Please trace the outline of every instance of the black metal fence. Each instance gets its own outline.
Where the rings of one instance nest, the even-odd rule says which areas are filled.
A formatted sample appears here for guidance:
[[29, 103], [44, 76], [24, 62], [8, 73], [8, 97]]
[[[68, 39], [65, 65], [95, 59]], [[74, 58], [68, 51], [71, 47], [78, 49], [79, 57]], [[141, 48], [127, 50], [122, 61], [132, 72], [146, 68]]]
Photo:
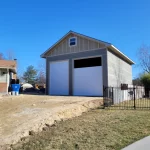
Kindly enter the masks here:
[[150, 88], [145, 88], [141, 86], [135, 86], [137, 87], [131, 86], [133, 87], [130, 87], [125, 90], [123, 90], [119, 87], [104, 87], [104, 92], [103, 90], [104, 98], [104, 108], [111, 108], [128, 109], [150, 109]]

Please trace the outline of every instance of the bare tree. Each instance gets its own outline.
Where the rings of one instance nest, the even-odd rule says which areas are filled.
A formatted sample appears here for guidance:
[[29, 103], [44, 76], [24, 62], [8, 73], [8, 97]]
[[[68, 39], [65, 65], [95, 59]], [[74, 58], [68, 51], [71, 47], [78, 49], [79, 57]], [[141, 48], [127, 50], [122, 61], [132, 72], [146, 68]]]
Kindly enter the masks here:
[[0, 60], [6, 60], [4, 59], [9, 60], [14, 60], [15, 57], [13, 56], [15, 56], [13, 50], [10, 50], [6, 51], [5, 56], [4, 55], [4, 54], [0, 52]]
[[38, 71], [38, 82], [44, 84], [46, 83], [46, 78], [45, 69], [46, 71], [45, 67], [46, 69], [45, 62], [44, 63], [43, 61], [39, 63], [38, 68], [39, 68]]
[[150, 46], [144, 45], [142, 45], [138, 50], [138, 54], [137, 52], [139, 64], [138, 65], [142, 68], [144, 72], [150, 73]]
[[20, 60], [16, 60], [16, 64], [17, 74], [17, 78], [21, 80], [19, 81], [23, 83], [23, 78], [22, 78], [24, 70], [23, 67], [20, 66]]
[[0, 52], [0, 60], [4, 60], [5, 59], [3, 53]]
[[15, 58], [15, 56], [13, 50], [9, 49], [11, 50], [7, 50], [6, 52], [6, 56], [8, 60], [14, 60]]
[[38, 79], [39, 83], [45, 84], [46, 83], [46, 79], [45, 74], [44, 72], [40, 71], [38, 75]]

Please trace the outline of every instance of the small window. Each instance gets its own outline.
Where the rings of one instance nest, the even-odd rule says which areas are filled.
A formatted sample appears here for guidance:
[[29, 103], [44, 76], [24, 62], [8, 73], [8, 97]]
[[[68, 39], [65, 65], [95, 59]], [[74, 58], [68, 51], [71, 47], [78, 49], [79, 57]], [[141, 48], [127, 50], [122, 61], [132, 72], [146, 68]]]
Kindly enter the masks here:
[[1, 71], [1, 74], [2, 76], [6, 74], [7, 73], [3, 71], [2, 73]]
[[77, 38], [75, 37], [73, 37], [69, 39], [69, 46], [76, 46], [77, 44]]

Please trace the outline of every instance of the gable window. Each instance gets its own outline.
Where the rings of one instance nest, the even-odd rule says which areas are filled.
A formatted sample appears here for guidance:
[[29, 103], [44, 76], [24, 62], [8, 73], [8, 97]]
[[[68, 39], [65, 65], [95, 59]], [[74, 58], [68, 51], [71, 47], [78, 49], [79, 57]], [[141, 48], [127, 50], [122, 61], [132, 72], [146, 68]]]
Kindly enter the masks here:
[[71, 37], [69, 40], [69, 46], [76, 46], [77, 44], [77, 38], [75, 37]]

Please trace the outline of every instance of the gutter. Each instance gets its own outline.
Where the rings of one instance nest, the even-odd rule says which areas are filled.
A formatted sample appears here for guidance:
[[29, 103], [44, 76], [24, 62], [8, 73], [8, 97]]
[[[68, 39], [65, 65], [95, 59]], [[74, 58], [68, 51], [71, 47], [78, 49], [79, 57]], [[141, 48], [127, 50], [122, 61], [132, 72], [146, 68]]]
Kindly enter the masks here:
[[112, 45], [109, 45], [108, 48], [110, 48], [113, 52], [117, 54], [123, 58], [132, 65], [136, 63], [134, 62], [124, 54], [120, 51], [119, 52], [119, 48], [118, 50], [115, 46]]

